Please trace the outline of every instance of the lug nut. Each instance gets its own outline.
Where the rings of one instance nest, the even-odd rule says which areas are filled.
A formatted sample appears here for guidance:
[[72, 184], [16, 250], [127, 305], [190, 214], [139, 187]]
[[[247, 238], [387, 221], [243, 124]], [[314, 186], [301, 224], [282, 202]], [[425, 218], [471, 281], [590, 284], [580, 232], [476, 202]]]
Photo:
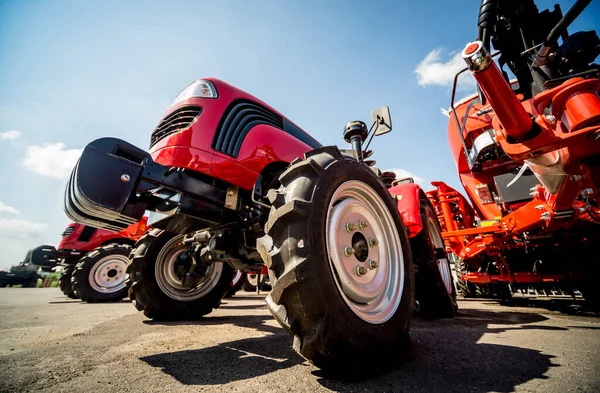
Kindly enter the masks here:
[[354, 248], [347, 246], [345, 246], [343, 250], [344, 254], [347, 256], [349, 256], [354, 255], [355, 251]]
[[120, 176], [121, 181], [125, 182], [129, 182], [130, 180], [130, 176], [127, 174], [123, 174], [122, 176], [121, 174], [121, 178]]
[[369, 268], [369, 269], [373, 270], [377, 268], [378, 266], [378, 262], [374, 260], [368, 260], [367, 264]]
[[369, 238], [369, 245], [372, 247], [376, 247], [379, 243], [377, 239], [373, 238]]
[[345, 227], [348, 232], [352, 232], [356, 230], [356, 226], [352, 223], [346, 223]]
[[360, 229], [364, 229], [368, 227], [368, 225], [367, 221], [363, 221], [361, 219], [358, 223], [358, 225]]
[[362, 276], [366, 274], [367, 274], [367, 269], [363, 266], [357, 266], [356, 269], [356, 273], [358, 276]]

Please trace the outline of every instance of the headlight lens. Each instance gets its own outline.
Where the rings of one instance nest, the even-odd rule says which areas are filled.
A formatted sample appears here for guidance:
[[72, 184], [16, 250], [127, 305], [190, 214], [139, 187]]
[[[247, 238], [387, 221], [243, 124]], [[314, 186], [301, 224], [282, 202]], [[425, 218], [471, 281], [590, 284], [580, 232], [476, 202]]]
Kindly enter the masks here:
[[218, 98], [218, 95], [216, 89], [213, 84], [209, 81], [205, 80], [197, 80], [184, 89], [175, 99], [172, 103], [171, 107], [178, 103], [194, 97], [203, 98]]

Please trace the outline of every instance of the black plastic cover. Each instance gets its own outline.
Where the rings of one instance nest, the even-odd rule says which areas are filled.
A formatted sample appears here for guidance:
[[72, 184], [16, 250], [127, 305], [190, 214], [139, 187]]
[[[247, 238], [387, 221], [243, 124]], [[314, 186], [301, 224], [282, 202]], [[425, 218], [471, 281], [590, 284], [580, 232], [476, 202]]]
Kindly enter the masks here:
[[531, 189], [540, 183], [531, 170], [527, 169], [517, 181], [509, 186], [508, 185], [516, 176], [516, 174], [510, 173], [505, 174], [494, 177], [497, 190], [505, 203], [511, 203], [520, 202], [532, 199], [531, 194]]

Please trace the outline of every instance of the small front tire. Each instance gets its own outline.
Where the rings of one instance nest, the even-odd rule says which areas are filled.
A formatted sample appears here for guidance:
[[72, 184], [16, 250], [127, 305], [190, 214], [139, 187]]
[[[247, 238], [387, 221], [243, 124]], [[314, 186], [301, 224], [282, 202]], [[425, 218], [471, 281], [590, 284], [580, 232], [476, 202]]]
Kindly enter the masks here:
[[72, 299], [76, 299], [80, 298], [74, 293], [71, 281], [72, 274], [75, 269], [75, 264], [65, 265], [58, 282], [59, 287], [64, 295]]
[[175, 273], [175, 259], [188, 247], [182, 244], [183, 235], [178, 235], [158, 229], [154, 229], [143, 236], [136, 244], [131, 256], [131, 262], [127, 269], [129, 284], [129, 296], [134, 306], [147, 317], [156, 320], [196, 320], [208, 314], [221, 305], [222, 298], [230, 287], [233, 277], [233, 270], [229, 264], [221, 262], [216, 262], [209, 266], [205, 277], [200, 280], [194, 288], [183, 287], [181, 280]]
[[100, 247], [86, 254], [77, 264], [71, 278], [72, 287], [74, 294], [78, 295], [81, 300], [89, 303], [106, 302], [113, 302], [121, 300], [127, 296], [127, 290], [125, 282], [126, 270], [131, 250], [130, 245], [118, 244], [109, 244]]

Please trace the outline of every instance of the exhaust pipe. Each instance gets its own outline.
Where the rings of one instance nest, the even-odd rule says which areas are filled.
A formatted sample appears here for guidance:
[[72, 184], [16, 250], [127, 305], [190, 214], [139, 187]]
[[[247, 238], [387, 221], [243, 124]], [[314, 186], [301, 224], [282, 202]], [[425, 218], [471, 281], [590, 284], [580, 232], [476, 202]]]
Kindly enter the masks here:
[[530, 138], [534, 123], [531, 117], [525, 110], [517, 98], [509, 84], [504, 78], [497, 66], [485, 49], [482, 41], [476, 41], [467, 44], [462, 53], [462, 56], [472, 73], [499, 120], [507, 136], [507, 140], [511, 142], [520, 142]]

